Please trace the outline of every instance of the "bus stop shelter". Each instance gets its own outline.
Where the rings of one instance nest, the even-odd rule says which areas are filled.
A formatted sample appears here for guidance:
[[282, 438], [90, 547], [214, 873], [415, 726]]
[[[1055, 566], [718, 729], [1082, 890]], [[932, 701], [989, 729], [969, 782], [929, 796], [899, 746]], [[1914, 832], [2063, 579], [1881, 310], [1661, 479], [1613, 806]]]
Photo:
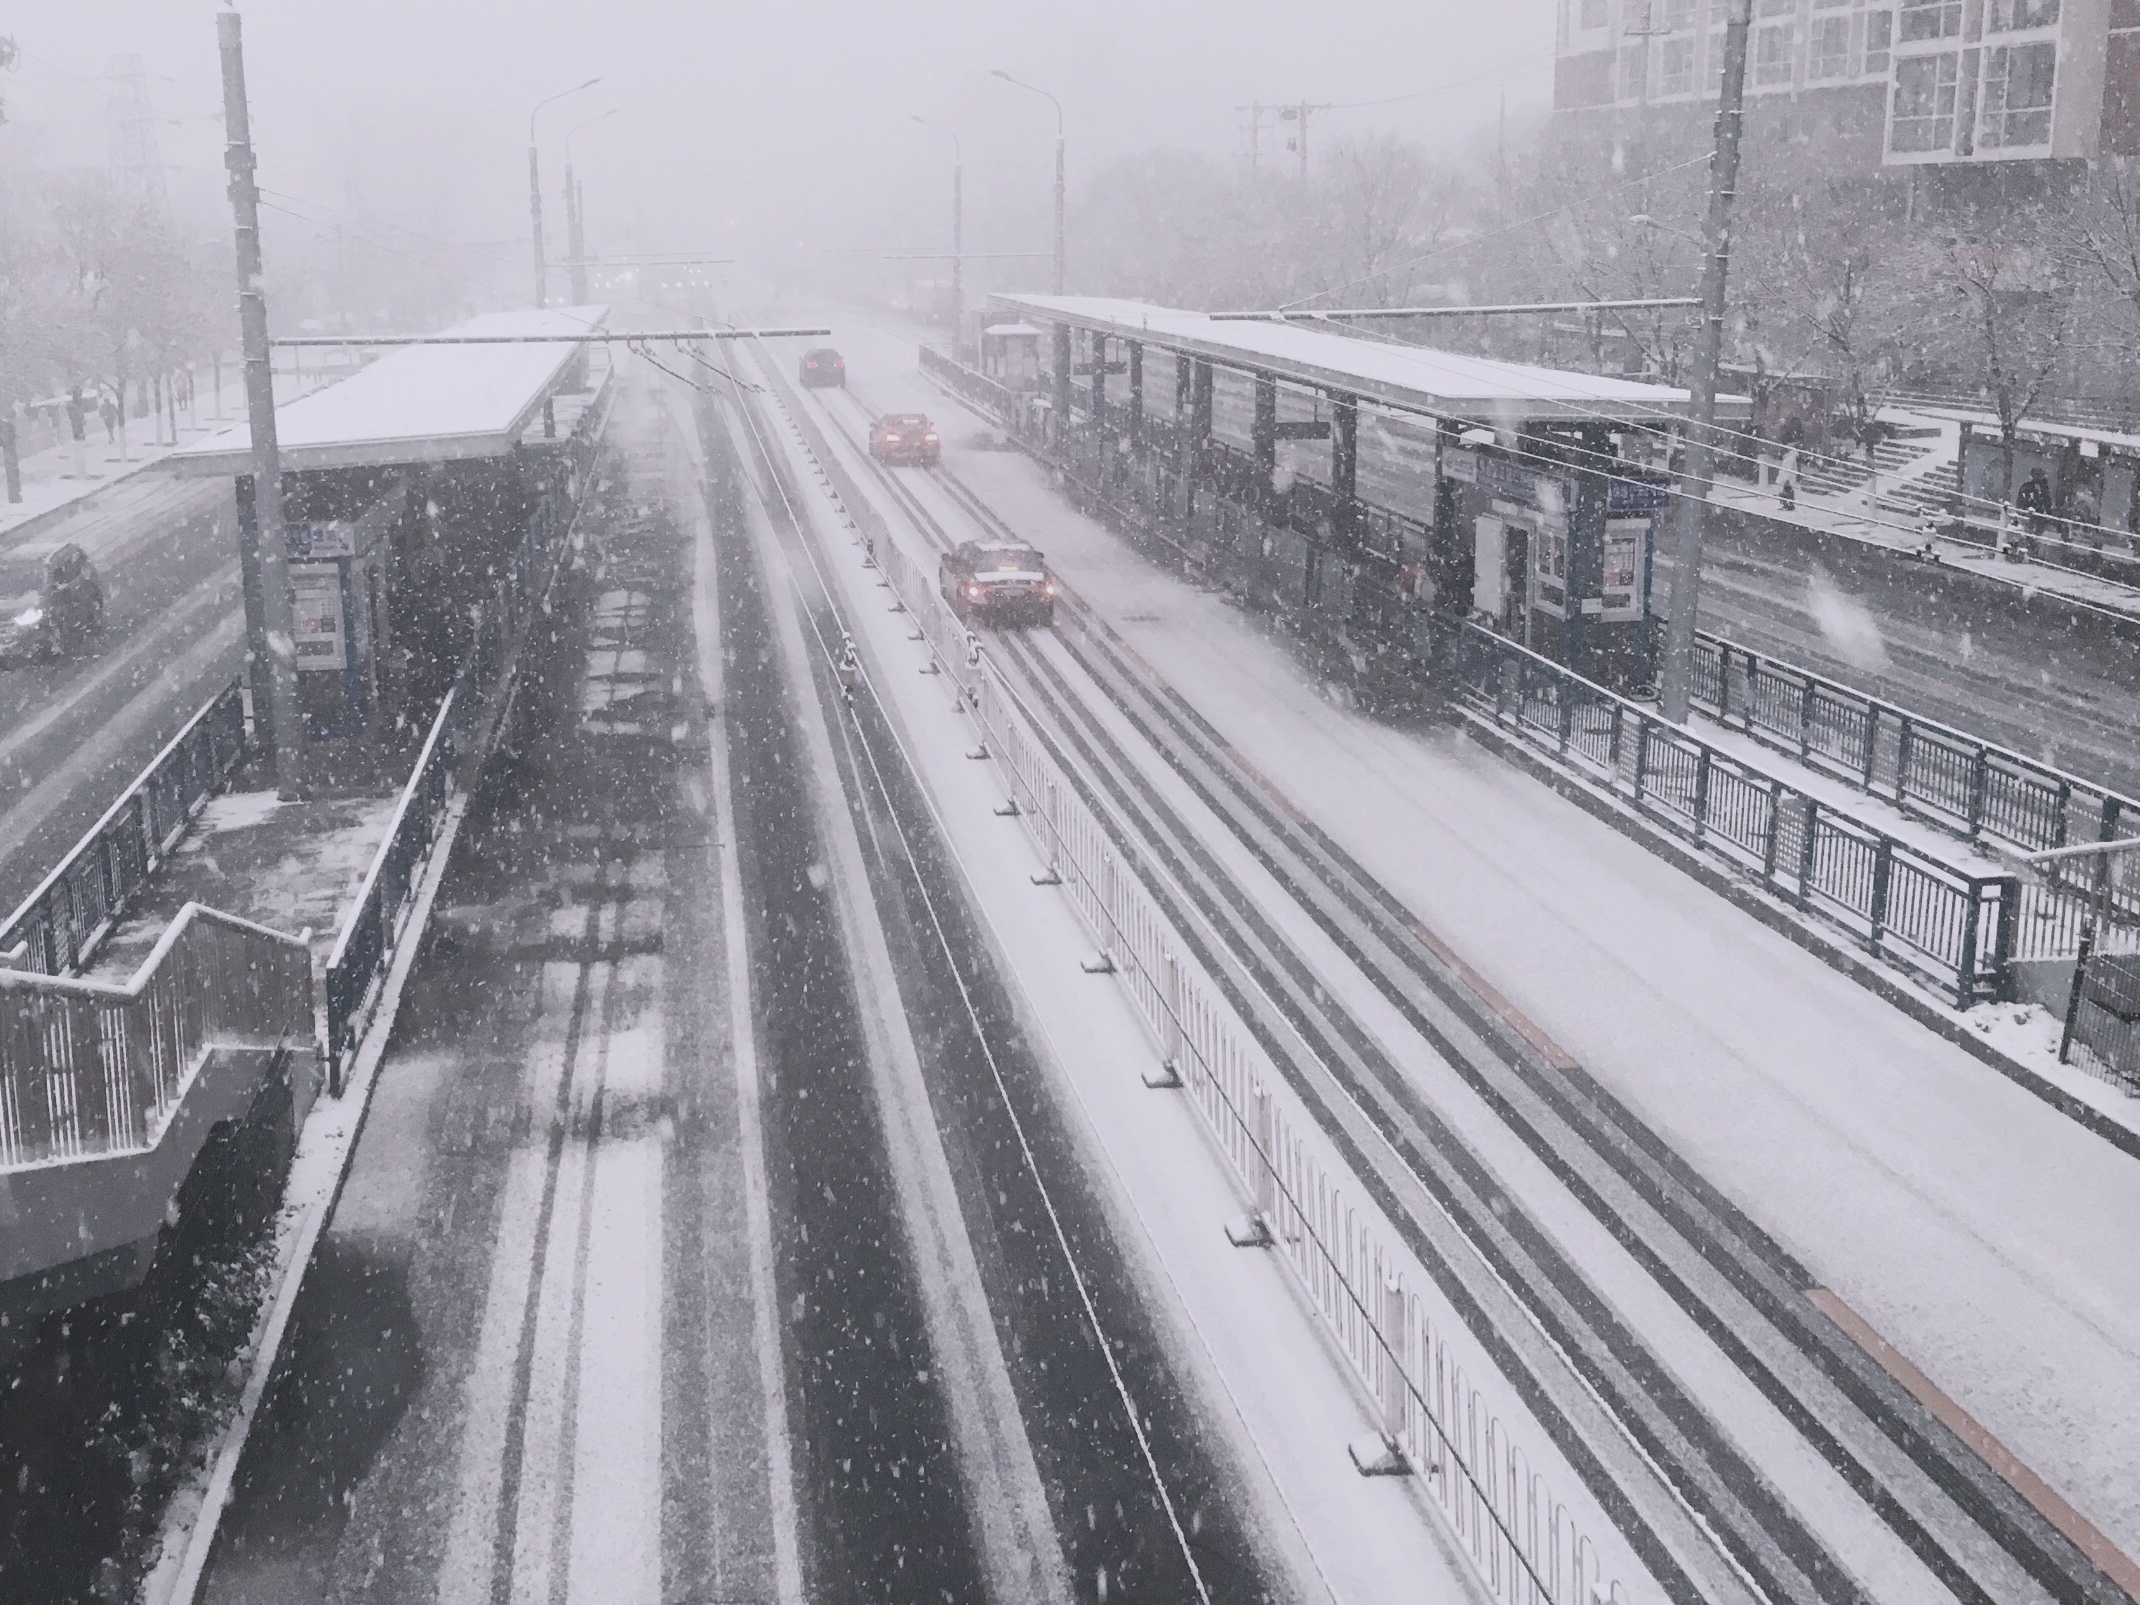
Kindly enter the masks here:
[[[1293, 469], [1328, 488], [1307, 557], [1311, 579], [1320, 559], [1388, 567], [1393, 588], [1430, 591], [1436, 606], [1470, 614], [1585, 673], [1609, 680], [1648, 680], [1654, 665], [1653, 573], [1656, 524], [1675, 494], [1667, 474], [1673, 442], [1692, 412], [1689, 391], [1636, 379], [1578, 373], [1360, 336], [1339, 325], [1205, 314], [1110, 298], [996, 294], [997, 307], [1040, 329], [1047, 429], [1104, 481], [1109, 459], [1156, 447], [1174, 455], [1188, 495], [1199, 478], [1228, 477], [1283, 520]], [[1172, 384], [1150, 389], [1146, 370], [1154, 357], [1171, 358]], [[1719, 398], [1719, 423], [1750, 416], [1745, 398]], [[1289, 442], [1328, 441], [1305, 459]], [[1362, 411], [1368, 416], [1369, 459], [1362, 460]], [[1396, 550], [1377, 550], [1375, 536], [1391, 531]]]
[[[601, 330], [608, 308], [597, 305], [486, 314], [434, 336], [474, 343], [401, 345], [342, 382], [276, 408], [300, 698], [309, 740], [364, 735], [382, 712], [442, 694], [470, 620], [535, 518], [576, 492], [566, 454], [553, 448], [572, 437], [581, 412], [601, 386], [589, 377], [590, 347], [563, 337]], [[244, 424], [171, 453], [164, 464], [179, 475], [234, 479], [250, 619], [258, 616], [258, 530], [249, 427]]]

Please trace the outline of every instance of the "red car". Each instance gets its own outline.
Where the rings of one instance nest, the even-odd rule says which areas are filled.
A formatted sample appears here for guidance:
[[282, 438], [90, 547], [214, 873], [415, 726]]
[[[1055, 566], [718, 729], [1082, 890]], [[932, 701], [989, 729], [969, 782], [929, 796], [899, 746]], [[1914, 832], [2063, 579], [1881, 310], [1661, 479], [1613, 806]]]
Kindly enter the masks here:
[[910, 413], [884, 415], [871, 426], [868, 448], [873, 458], [886, 463], [911, 463], [934, 467], [940, 460], [941, 449], [939, 435], [926, 415]]
[[806, 388], [835, 387], [844, 388], [846, 380], [843, 356], [834, 348], [824, 347], [807, 350], [801, 359], [799, 376], [801, 385]]

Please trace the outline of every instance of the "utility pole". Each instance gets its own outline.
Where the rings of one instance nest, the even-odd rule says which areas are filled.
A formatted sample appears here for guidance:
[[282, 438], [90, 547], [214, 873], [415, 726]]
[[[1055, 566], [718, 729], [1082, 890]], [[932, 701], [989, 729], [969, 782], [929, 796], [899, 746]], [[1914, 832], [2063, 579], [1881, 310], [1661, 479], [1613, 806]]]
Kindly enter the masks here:
[[536, 135], [536, 120], [541, 110], [556, 101], [580, 92], [601, 82], [601, 78], [591, 78], [574, 88], [554, 94], [538, 102], [531, 111], [529, 121], [528, 154], [529, 195], [534, 283], [534, 304], [537, 309], [545, 308], [547, 273], [539, 173], [539, 156]]
[[1245, 114], [1252, 186], [1260, 174], [1260, 137], [1263, 118], [1268, 109], [1258, 102], [1233, 108], [1239, 113]]
[[1689, 714], [1692, 659], [1696, 634], [1706, 508], [1713, 484], [1714, 433], [1731, 239], [1731, 218], [1739, 160], [1752, 0], [1729, 0], [1708, 216], [1705, 231], [1706, 254], [1702, 287], [1703, 318], [1692, 379], [1692, 413], [1685, 439], [1682, 493], [1677, 511], [1676, 556], [1670, 591], [1670, 612], [1661, 690], [1662, 713], [1671, 721], [1684, 724]]
[[1298, 123], [1298, 132], [1294, 140], [1294, 147], [1298, 155], [1299, 175], [1303, 184], [1307, 182], [1309, 167], [1309, 144], [1308, 135], [1311, 118], [1333, 108], [1331, 104], [1303, 102], [1278, 107], [1277, 112], [1278, 120]]
[[278, 795], [288, 801], [299, 796], [298, 761], [303, 732], [298, 704], [293, 627], [271, 354], [263, 290], [257, 189], [244, 74], [241, 15], [226, 10], [216, 17], [222, 72], [229, 193], [234, 213], [238, 299], [252, 463], [253, 529], [250, 540], [240, 517], [240, 542], [256, 738], [272, 752]]
[[584, 225], [581, 207], [581, 196], [568, 158], [565, 175], [565, 196], [568, 232], [568, 248], [571, 260], [570, 281], [573, 305], [585, 305], [587, 300], [587, 280], [585, 256]]
[[538, 310], [546, 307], [546, 267], [540, 187], [538, 149], [531, 136], [528, 151], [528, 164], [532, 251], [534, 305]]
[[1058, 133], [1055, 150], [1054, 195], [1054, 230], [1053, 251], [1054, 261], [1053, 288], [1055, 296], [1066, 294], [1066, 228], [1065, 217], [1066, 195], [1065, 160], [1065, 137], [1058, 108]]

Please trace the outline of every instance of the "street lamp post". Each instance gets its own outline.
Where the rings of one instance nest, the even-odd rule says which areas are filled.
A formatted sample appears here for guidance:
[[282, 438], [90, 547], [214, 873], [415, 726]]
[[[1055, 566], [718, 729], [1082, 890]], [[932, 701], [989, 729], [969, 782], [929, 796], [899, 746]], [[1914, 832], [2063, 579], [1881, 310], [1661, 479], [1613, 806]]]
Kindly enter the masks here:
[[546, 268], [539, 172], [539, 158], [536, 140], [536, 121], [540, 111], [550, 104], [591, 87], [600, 82], [600, 78], [592, 78], [573, 88], [554, 94], [536, 103], [529, 117], [528, 156], [529, 192], [534, 282], [534, 304], [539, 309], [546, 305]]
[[956, 132], [931, 123], [917, 114], [910, 119], [923, 127], [942, 134], [951, 139], [954, 151], [952, 241], [952, 296], [951, 319], [953, 350], [961, 348], [963, 327], [963, 164], [961, 144]]
[[583, 205], [580, 191], [575, 181], [572, 157], [572, 139], [583, 129], [615, 115], [620, 108], [613, 107], [580, 122], [567, 132], [565, 143], [564, 190], [567, 220], [571, 291], [574, 305], [586, 305], [587, 295]]
[[1003, 69], [992, 69], [993, 76], [1013, 85], [1044, 96], [1054, 107], [1057, 120], [1057, 136], [1055, 152], [1054, 200], [1054, 294], [1061, 295], [1066, 292], [1065, 251], [1065, 139], [1063, 114], [1060, 102], [1052, 93], [1013, 77]]

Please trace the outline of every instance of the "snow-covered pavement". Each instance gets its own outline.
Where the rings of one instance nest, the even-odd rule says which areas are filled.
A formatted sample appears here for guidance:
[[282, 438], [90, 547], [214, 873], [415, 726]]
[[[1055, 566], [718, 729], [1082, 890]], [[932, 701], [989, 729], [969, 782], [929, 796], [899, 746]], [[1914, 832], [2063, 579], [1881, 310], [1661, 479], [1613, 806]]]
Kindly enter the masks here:
[[2016, 1454], [2132, 1553], [2139, 1549], [2140, 1268], [2119, 1246], [2140, 1210], [2140, 1166], [1622, 837], [1450, 733], [1405, 733], [1360, 717], [1304, 671], [1282, 643], [1223, 599], [1187, 587], [1060, 503], [1035, 465], [1014, 454], [973, 448], [990, 433], [919, 379], [907, 341], [850, 324], [841, 330], [855, 391], [875, 406], [929, 406], [945, 425], [946, 463], [1040, 545], [1082, 595], [1237, 747], [1484, 976], [1575, 1055]]

